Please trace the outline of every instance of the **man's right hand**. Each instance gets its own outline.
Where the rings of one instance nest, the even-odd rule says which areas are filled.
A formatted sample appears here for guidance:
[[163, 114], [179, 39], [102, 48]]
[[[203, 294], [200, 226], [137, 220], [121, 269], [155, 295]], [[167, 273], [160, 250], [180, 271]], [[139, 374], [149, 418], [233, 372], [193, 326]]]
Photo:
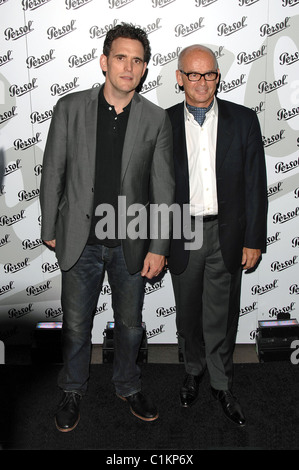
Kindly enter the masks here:
[[48, 241], [44, 241], [44, 243], [48, 245], [50, 247], [54, 249], [55, 249], [56, 245], [56, 240], [54, 239], [55, 240]]

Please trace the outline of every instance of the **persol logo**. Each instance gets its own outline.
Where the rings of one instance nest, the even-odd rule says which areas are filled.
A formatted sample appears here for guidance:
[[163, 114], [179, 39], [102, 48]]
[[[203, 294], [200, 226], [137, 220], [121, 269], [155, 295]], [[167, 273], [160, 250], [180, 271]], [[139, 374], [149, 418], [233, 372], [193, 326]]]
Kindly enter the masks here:
[[156, 310], [156, 316], [159, 317], [167, 317], [176, 313], [176, 307], [174, 306], [172, 306], [167, 308], [165, 307], [158, 307]]
[[245, 78], [246, 76], [245, 74], [241, 74], [239, 78], [235, 79], [234, 78], [231, 82], [221, 81], [219, 85], [219, 92], [227, 93], [232, 91], [246, 84]]
[[266, 82], [268, 81], [263, 81], [258, 84], [258, 93], [263, 94], [261, 93], [265, 93], [267, 94], [275, 91], [283, 86], [287, 85], [288, 84], [286, 80], [288, 75], [284, 74], [281, 79], [275, 80], [271, 83]]
[[181, 47], [178, 47], [175, 51], [167, 53], [166, 55], [162, 55], [161, 53], [158, 53], [153, 56], [153, 63], [156, 67], [158, 65], [162, 66], [167, 64], [175, 60], [177, 60], [178, 57], [181, 49]]
[[23, 250], [32, 250], [41, 246], [42, 246], [43, 243], [41, 239], [32, 240], [28, 239], [26, 239], [22, 241], [22, 244]]
[[110, 30], [118, 24], [118, 19], [114, 19], [112, 23], [104, 26], [105, 27], [92, 26], [89, 31], [91, 40], [92, 39], [97, 38], [101, 38], [105, 36], [109, 30]]
[[278, 212], [273, 215], [273, 224], [278, 224], [276, 223], [282, 224], [290, 221], [297, 217], [299, 214], [299, 207], [296, 207], [296, 209], [289, 211], [285, 213]]
[[30, 92], [37, 88], [37, 80], [38, 79], [34, 78], [31, 80], [32, 81], [21, 86], [14, 84], [9, 87], [10, 96], [13, 97], [15, 96], [18, 97], [25, 95], [25, 94]]
[[176, 1], [177, 0], [152, 0], [152, 7], [155, 8], [162, 8]]
[[277, 317], [277, 315], [294, 311], [295, 303], [296, 302], [290, 302], [292, 303], [288, 306], [283, 307], [281, 308], [273, 307], [269, 309], [269, 317]]
[[266, 45], [264, 45], [259, 49], [250, 53], [242, 52], [238, 53], [237, 56], [237, 61], [238, 65], [246, 64], [250, 64], [255, 61], [266, 56]]
[[51, 273], [56, 271], [60, 269], [59, 268], [58, 262], [57, 262], [53, 264], [47, 262], [42, 264], [42, 272], [45, 273]]
[[266, 36], [270, 37], [277, 34], [290, 26], [288, 23], [289, 23], [290, 17], [286, 17], [284, 20], [274, 25], [264, 24], [260, 27], [260, 36], [262, 37]]
[[14, 264], [12, 263], [6, 263], [4, 266], [4, 270], [5, 274], [13, 274], [27, 268], [29, 266], [30, 266], [29, 262], [29, 258], [26, 257], [23, 261], [18, 262]]
[[5, 236], [0, 239], [0, 248], [3, 248], [1, 247], [8, 245], [6, 244], [10, 243], [9, 237], [11, 236], [8, 234], [5, 235]]
[[65, 0], [66, 8], [68, 10], [72, 9], [75, 10], [84, 6], [89, 3], [93, 1], [94, 0]]
[[15, 173], [13, 172], [17, 171], [22, 168], [21, 163], [21, 159], [17, 159], [16, 161], [7, 165], [4, 172], [4, 176], [8, 176], [10, 174]]
[[15, 106], [13, 106], [10, 111], [6, 111], [2, 114], [0, 114], [0, 124], [1, 124], [8, 121], [14, 117], [18, 116], [17, 115], [16, 111], [17, 107]]
[[282, 188], [283, 182], [279, 182], [274, 185], [269, 187], [267, 191], [267, 196], [270, 197], [277, 194], [278, 192], [282, 191]]
[[276, 279], [271, 283], [265, 284], [264, 286], [258, 285], [259, 284], [252, 286], [251, 291], [252, 295], [263, 295], [277, 288], [278, 288], [278, 280]]
[[37, 296], [42, 294], [52, 288], [51, 285], [51, 281], [49, 280], [44, 283], [37, 286], [33, 286], [33, 285], [27, 287], [26, 290], [27, 296]]
[[0, 217], [0, 226], [11, 226], [25, 219], [25, 211], [21, 209], [20, 213], [15, 214], [11, 216], [4, 215]]
[[78, 81], [79, 77], [76, 77], [71, 81], [62, 85], [60, 85], [57, 83], [53, 84], [50, 88], [51, 92], [51, 95], [54, 96], [59, 95], [57, 96], [62, 96], [70, 92], [78, 87], [79, 87]]
[[28, 140], [16, 139], [14, 142], [14, 148], [16, 151], [19, 150], [23, 151], [41, 142], [40, 137], [41, 133], [37, 132], [35, 136], [27, 139]]
[[162, 278], [161, 280], [156, 282], [152, 284], [146, 284], [144, 289], [145, 295], [148, 295], [153, 293], [159, 290], [164, 287], [163, 284], [164, 280]]
[[22, 0], [22, 4], [24, 12], [25, 11], [30, 10], [32, 11], [50, 2], [52, 0]]
[[60, 307], [56, 309], [55, 309], [51, 307], [45, 310], [45, 314], [46, 318], [55, 318], [63, 314], [62, 308]]
[[271, 245], [281, 240], [279, 237], [281, 232], [276, 232], [275, 235], [274, 235], [267, 237], [267, 246]]
[[29, 56], [26, 60], [27, 68], [29, 69], [33, 68], [36, 69], [41, 67], [49, 63], [55, 59], [54, 54], [55, 50], [54, 49], [50, 49], [49, 53], [44, 54], [37, 58], [34, 56]]
[[114, 8], [117, 9], [121, 8], [129, 4], [135, 0], [108, 0], [109, 8], [112, 9]]
[[282, 162], [277, 162], [275, 165], [275, 173], [288, 173], [288, 172], [298, 168], [299, 164], [299, 156], [298, 158], [287, 163], [280, 161]]
[[96, 53], [97, 49], [95, 48], [93, 48], [91, 52], [83, 55], [84, 56], [79, 57], [76, 55], [74, 55], [70, 56], [68, 60], [69, 66], [71, 68], [76, 67], [74, 68], [79, 68], [89, 63], [97, 58]]
[[175, 35], [176, 37], [180, 37], [180, 36], [184, 37], [188, 36], [193, 33], [196, 32], [204, 27], [203, 23], [202, 25], [204, 18], [202, 17], [200, 18], [199, 18], [197, 22], [192, 23], [187, 26], [182, 24], [178, 24], [175, 28]]
[[20, 318], [34, 311], [32, 302], [26, 306], [19, 309], [13, 308], [8, 311], [8, 314], [9, 318]]
[[15, 288], [14, 285], [14, 281], [10, 281], [9, 283], [0, 287], [0, 296], [4, 295], [10, 292]]
[[33, 25], [33, 21], [28, 21], [27, 25], [21, 27], [15, 30], [14, 29], [10, 27], [5, 30], [4, 33], [5, 40], [10, 41], [8, 40], [12, 40], [14, 41], [19, 39], [34, 31]]
[[248, 25], [244, 22], [246, 22], [247, 16], [243, 16], [242, 19], [229, 25], [225, 23], [221, 23], [217, 28], [218, 34], [218, 36], [229, 36], [243, 29]]
[[142, 91], [141, 89], [141, 94], [144, 94], [149, 92], [161, 86], [162, 85], [161, 78], [162, 80], [162, 76], [160, 75], [158, 75], [156, 79], [143, 84]]
[[101, 305], [97, 305], [95, 312], [95, 316], [96, 315], [100, 314], [108, 310], [108, 304], [107, 302], [103, 302]]
[[0, 67], [8, 63], [13, 60], [12, 57], [12, 52], [13, 52], [12, 50], [8, 50], [7, 53], [2, 56], [0, 56]]
[[30, 116], [31, 124], [39, 124], [44, 122], [52, 118], [53, 112], [53, 110], [48, 110], [41, 113], [37, 111], [32, 112]]
[[271, 265], [271, 271], [274, 272], [280, 272], [290, 268], [297, 264], [297, 259], [298, 257], [296, 255], [291, 258], [293, 259], [282, 261], [284, 262], [276, 261], [272, 262]]
[[195, 6], [198, 7], [206, 7], [212, 4], [217, 2], [219, 0], [195, 0]]
[[164, 329], [165, 325], [163, 324], [159, 326], [161, 327], [154, 328], [151, 330], [146, 332], [147, 338], [148, 339], [150, 339], [154, 337], [164, 333], [165, 332]]
[[71, 20], [71, 22], [67, 25], [61, 26], [63, 27], [58, 28], [54, 26], [49, 27], [47, 31], [49, 41], [50, 39], [58, 40], [63, 37], [69, 34], [70, 34], [76, 30], [75, 24], [76, 20]]
[[262, 137], [263, 143], [264, 146], [267, 147], [277, 144], [285, 138], [284, 135], [285, 131], [283, 128], [281, 131], [269, 137]]
[[240, 309], [240, 316], [244, 316], [248, 314], [254, 312], [252, 311], [257, 310], [257, 302], [255, 301], [250, 305], [246, 306]]

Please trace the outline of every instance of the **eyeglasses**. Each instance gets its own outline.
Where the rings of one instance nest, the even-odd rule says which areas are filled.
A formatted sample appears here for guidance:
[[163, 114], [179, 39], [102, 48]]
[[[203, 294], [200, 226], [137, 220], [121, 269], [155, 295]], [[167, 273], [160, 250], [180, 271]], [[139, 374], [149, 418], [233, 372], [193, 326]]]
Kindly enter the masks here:
[[202, 74], [197, 72], [191, 72], [187, 73], [182, 70], [180, 70], [181, 73], [187, 76], [188, 80], [193, 82], [198, 81], [199, 81], [203, 76], [206, 81], [214, 81], [216, 80], [218, 76], [218, 72], [210, 71], [212, 72], [207, 72]]

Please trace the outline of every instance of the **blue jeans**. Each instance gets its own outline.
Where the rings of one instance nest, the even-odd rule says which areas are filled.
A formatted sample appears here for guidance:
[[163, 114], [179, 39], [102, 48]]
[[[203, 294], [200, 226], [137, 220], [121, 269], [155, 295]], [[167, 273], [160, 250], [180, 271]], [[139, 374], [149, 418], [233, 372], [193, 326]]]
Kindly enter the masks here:
[[112, 293], [112, 306], [114, 313], [114, 349], [113, 382], [117, 393], [123, 396], [127, 396], [141, 390], [140, 368], [137, 363], [137, 358], [143, 335], [142, 318], [142, 309], [144, 298], [144, 278], [138, 273], [131, 275], [127, 270], [121, 246], [110, 248], [99, 245], [87, 245], [77, 263], [68, 271], [62, 271], [62, 290], [63, 328], [62, 332], [64, 365], [59, 376], [58, 384], [64, 391], [75, 391], [83, 396], [87, 389], [91, 350], [91, 333], [94, 313], [102, 287], [105, 271], [107, 271], [108, 279]]

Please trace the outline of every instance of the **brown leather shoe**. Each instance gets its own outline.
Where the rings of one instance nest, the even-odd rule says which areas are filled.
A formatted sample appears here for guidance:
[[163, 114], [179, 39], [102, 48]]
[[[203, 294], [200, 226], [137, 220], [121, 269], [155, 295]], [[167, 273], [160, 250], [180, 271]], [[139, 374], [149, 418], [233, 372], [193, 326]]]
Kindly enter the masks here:
[[123, 400], [129, 402], [130, 409], [133, 415], [145, 421], [153, 421], [157, 419], [159, 415], [156, 408], [148, 397], [146, 397], [140, 392], [124, 397], [118, 394], [117, 396]]
[[73, 430], [77, 425], [80, 419], [79, 406], [81, 399], [81, 395], [75, 392], [64, 392], [63, 398], [59, 405], [58, 410], [55, 417], [55, 421], [57, 429], [62, 432], [68, 432]]

